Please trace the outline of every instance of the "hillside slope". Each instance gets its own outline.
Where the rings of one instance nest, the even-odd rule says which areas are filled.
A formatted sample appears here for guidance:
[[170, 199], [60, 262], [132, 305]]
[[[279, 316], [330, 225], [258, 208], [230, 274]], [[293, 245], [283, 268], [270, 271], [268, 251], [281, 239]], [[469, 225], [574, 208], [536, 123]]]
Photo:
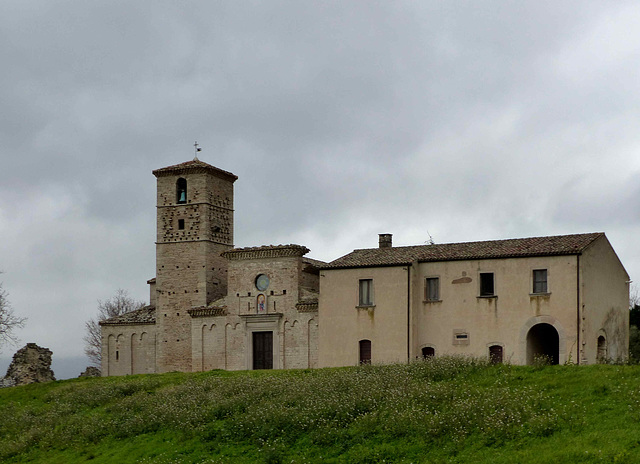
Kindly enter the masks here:
[[541, 367], [489, 366], [485, 361], [462, 358], [440, 358], [406, 365], [378, 366], [297, 371], [212, 372], [189, 374], [144, 375], [115, 378], [77, 379], [0, 390], [0, 462], [15, 463], [109, 463], [210, 463], [237, 462], [298, 463], [321, 462], [354, 463], [400, 462], [456, 463], [640, 462], [640, 366], [551, 366]]

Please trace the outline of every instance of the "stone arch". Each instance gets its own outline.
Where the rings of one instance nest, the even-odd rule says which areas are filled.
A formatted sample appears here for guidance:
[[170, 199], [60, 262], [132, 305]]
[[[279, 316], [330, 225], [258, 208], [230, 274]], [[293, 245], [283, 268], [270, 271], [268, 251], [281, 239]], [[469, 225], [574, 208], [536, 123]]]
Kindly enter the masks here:
[[130, 374], [132, 374], [136, 373], [137, 364], [136, 361], [137, 350], [136, 344], [137, 346], [136, 339], [136, 332], [131, 333], [130, 342]]
[[107, 354], [106, 364], [104, 361], [102, 365], [106, 365], [106, 375], [109, 376], [113, 372], [113, 368], [112, 364], [114, 360], [114, 356], [116, 344], [115, 339], [116, 338], [113, 334], [109, 334], [107, 341], [107, 351], [106, 356]]
[[[531, 364], [532, 359], [535, 355], [535, 347], [531, 345], [532, 351], [529, 350], [528, 342], [531, 331], [534, 327], [543, 324], [545, 325], [540, 327], [533, 332], [532, 337], [538, 337], [531, 340], [534, 345], [536, 340], [544, 343], [544, 338], [545, 334], [551, 338], [547, 340], [552, 346], [546, 345], [549, 349], [553, 348], [553, 362], [556, 364], [561, 364], [565, 362], [567, 357], [566, 348], [567, 343], [566, 332], [563, 327], [557, 319], [551, 316], [546, 315], [544, 316], [536, 316], [532, 317], [521, 327], [519, 339], [520, 357], [520, 363], [524, 365]], [[553, 332], [548, 327], [554, 328], [557, 339], [557, 350], [555, 347], [555, 341]]]
[[308, 321], [307, 326], [307, 351], [308, 367], [313, 368], [317, 367], [318, 355], [318, 342], [317, 344], [318, 336], [318, 324], [316, 320], [312, 318]]
[[303, 354], [300, 350], [300, 337], [295, 334], [300, 332], [295, 328], [300, 325], [298, 320], [286, 320], [283, 325], [283, 354], [284, 352], [283, 361], [283, 368], [301, 368], [306, 366], [301, 365], [300, 355]]
[[216, 323], [207, 324], [209, 323], [204, 323], [201, 328], [201, 370], [205, 371], [217, 368], [216, 363], [216, 355], [218, 351], [219, 337], [216, 337]]

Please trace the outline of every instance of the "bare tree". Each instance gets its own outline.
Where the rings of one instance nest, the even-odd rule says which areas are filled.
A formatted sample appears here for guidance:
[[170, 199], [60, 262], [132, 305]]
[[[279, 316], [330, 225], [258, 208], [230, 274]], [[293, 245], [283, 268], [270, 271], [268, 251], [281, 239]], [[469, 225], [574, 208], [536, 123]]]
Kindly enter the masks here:
[[12, 308], [8, 300], [8, 293], [3, 289], [1, 281], [0, 283], [0, 346], [6, 342], [10, 342], [16, 344], [18, 341], [14, 334], [14, 330], [23, 327], [26, 320], [27, 319], [15, 316]]
[[630, 287], [629, 296], [630, 300], [629, 305], [631, 310], [632, 310], [636, 307], [640, 307], [640, 292], [638, 286], [635, 284], [631, 284]]
[[98, 313], [96, 318], [92, 318], [85, 323], [86, 333], [84, 337], [85, 345], [85, 353], [89, 358], [91, 363], [99, 367], [101, 366], [101, 355], [102, 349], [101, 330], [99, 322], [108, 319], [139, 309], [145, 306], [145, 302], [137, 300], [129, 296], [128, 292], [122, 289], [118, 289], [115, 295], [109, 299], [105, 301], [98, 300]]

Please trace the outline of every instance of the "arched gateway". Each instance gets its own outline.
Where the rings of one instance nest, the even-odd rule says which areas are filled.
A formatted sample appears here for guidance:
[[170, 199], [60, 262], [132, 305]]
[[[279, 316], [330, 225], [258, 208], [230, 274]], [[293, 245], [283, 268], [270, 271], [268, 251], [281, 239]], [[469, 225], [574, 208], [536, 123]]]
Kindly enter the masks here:
[[520, 364], [532, 365], [536, 356], [548, 356], [553, 364], [563, 364], [567, 359], [567, 339], [564, 327], [560, 323], [555, 317], [547, 315], [531, 317], [521, 326], [519, 340], [519, 353]]
[[552, 325], [545, 323], [540, 323], [533, 326], [529, 331], [527, 335], [527, 364], [531, 365], [539, 358], [547, 358], [553, 364], [559, 364], [559, 335], [557, 331]]

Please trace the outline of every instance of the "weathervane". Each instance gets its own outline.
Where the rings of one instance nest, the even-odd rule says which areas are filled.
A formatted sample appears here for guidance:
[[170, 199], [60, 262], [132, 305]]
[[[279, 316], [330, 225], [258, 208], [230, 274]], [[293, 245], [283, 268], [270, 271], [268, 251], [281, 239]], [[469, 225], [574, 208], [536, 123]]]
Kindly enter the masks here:
[[195, 153], [194, 160], [195, 161], [199, 161], [197, 154], [202, 150], [199, 146], [198, 142], [196, 141], [194, 144]]

